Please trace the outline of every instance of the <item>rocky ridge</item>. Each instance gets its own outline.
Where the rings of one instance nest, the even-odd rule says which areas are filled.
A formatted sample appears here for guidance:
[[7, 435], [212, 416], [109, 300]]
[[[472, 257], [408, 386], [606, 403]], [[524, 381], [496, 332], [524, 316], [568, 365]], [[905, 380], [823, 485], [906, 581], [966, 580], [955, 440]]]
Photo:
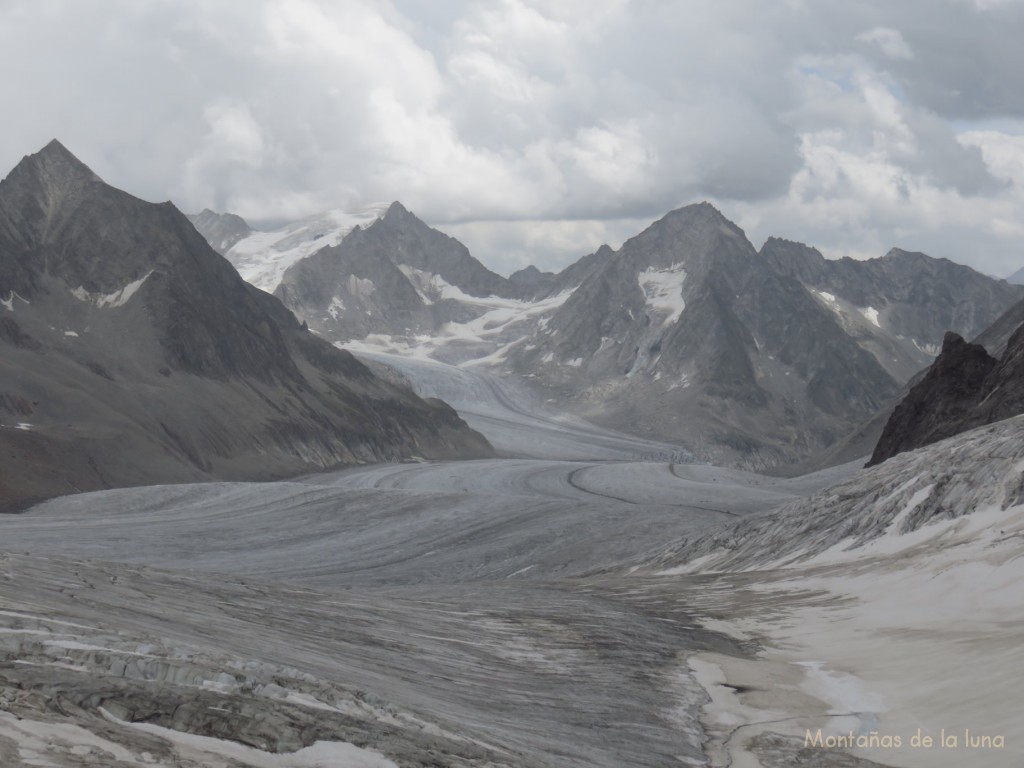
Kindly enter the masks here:
[[0, 452], [5, 457], [0, 479], [0, 501], [8, 508], [56, 494], [122, 485], [216, 478], [268, 478], [345, 463], [423, 457], [488, 455], [490, 446], [443, 403], [423, 401], [407, 389], [381, 381], [349, 354], [313, 337], [278, 300], [244, 282], [170, 203], [150, 204], [109, 186], [56, 141], [21, 162], [0, 185]]

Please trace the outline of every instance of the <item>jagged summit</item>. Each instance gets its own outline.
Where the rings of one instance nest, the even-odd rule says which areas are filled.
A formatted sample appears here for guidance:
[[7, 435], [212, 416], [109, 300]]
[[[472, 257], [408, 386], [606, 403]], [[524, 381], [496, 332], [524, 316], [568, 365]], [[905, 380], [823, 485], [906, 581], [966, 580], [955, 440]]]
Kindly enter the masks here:
[[75, 197], [94, 184], [103, 184], [102, 179], [55, 139], [37, 153], [25, 156], [0, 184], [0, 228], [32, 234], [36, 238], [44, 236], [51, 226], [54, 213], [67, 200]]
[[25, 156], [9, 175], [7, 179], [12, 179], [31, 176], [47, 187], [63, 187], [71, 183], [103, 182], [103, 180], [90, 168], [73, 154], [58, 139], [53, 139], [38, 152]]
[[415, 456], [489, 453], [489, 447], [445, 406], [420, 400], [409, 390], [385, 383], [347, 354], [312, 336], [277, 299], [248, 285], [171, 203], [151, 204], [103, 183], [57, 141], [24, 159], [0, 186], [0, 424], [26, 422], [24, 430], [0, 429], [0, 507], [71, 491], [140, 483], [271, 477], [350, 462]]
[[399, 201], [393, 201], [388, 207], [382, 219], [387, 220], [409, 220], [419, 222], [420, 220], [413, 214]]

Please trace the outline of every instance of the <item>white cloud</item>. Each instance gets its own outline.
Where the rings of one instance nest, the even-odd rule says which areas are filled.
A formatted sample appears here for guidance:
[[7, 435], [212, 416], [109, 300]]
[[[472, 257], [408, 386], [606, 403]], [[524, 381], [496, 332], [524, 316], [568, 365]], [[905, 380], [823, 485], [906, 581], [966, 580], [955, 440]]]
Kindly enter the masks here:
[[885, 27], [876, 27], [857, 35], [857, 40], [877, 45], [888, 58], [907, 60], [913, 59], [913, 53], [900, 31]]
[[875, 254], [897, 244], [965, 260], [991, 272], [1024, 258], [1014, 211], [1020, 209], [1024, 93], [1016, 85], [1023, 63], [1024, 3], [927, 0], [766, 4], [752, 0], [695, 0], [689, 3], [505, 0], [487, 3], [409, 0], [223, 0], [107, 1], [101, 8], [68, 0], [8, 0], [0, 5], [0, 64], [12, 75], [1, 80], [0, 167], [9, 167], [56, 135], [112, 183], [152, 200], [173, 199], [185, 210], [229, 209], [255, 220], [294, 218], [325, 209], [395, 199], [467, 241], [484, 260], [511, 270], [529, 259], [552, 267], [623, 237], [675, 206], [708, 198], [749, 228], [754, 239], [773, 233], [804, 240], [832, 253]]

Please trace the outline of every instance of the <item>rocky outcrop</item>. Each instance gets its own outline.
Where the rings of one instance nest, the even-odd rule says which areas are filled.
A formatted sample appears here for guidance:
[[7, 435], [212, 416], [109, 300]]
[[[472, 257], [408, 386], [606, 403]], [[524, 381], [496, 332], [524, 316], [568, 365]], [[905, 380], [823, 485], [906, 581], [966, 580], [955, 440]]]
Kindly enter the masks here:
[[199, 232], [218, 253], [223, 255], [229, 251], [233, 245], [252, 234], [254, 230], [239, 215], [228, 213], [217, 213], [207, 208], [198, 214], [191, 214], [187, 217]]
[[0, 409], [0, 504], [10, 507], [34, 499], [73, 491], [134, 484], [218, 478], [268, 478], [345, 463], [418, 457], [488, 455], [490, 446], [443, 403], [423, 401], [407, 389], [383, 382], [348, 354], [312, 336], [279, 301], [245, 283], [228, 262], [213, 251], [188, 220], [169, 203], [152, 205], [108, 186], [56, 141], [23, 160], [0, 185], [0, 403], [33, 403], [31, 416]]
[[996, 357], [1001, 357], [1005, 351], [1012, 335], [1024, 322], [1024, 299], [1013, 305], [997, 318], [992, 324], [974, 338], [974, 343], [984, 346], [989, 353]]
[[1001, 359], [990, 356], [983, 346], [966, 342], [957, 334], [947, 333], [941, 353], [921, 380], [910, 391], [891, 416], [868, 464], [877, 464], [901, 452], [921, 447], [974, 428], [1024, 413], [1024, 326], [1020, 326], [1010, 339]]

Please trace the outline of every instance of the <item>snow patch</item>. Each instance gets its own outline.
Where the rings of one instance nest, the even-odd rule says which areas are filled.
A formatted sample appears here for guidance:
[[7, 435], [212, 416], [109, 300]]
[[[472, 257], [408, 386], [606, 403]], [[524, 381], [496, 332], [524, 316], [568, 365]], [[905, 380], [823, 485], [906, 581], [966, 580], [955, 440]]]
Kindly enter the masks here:
[[77, 338], [79, 335], [77, 332], [73, 331], [64, 331], [64, 336], [67, 337]]
[[6, 300], [0, 298], [0, 304], [9, 311], [14, 311], [14, 299], [16, 298], [23, 303], [27, 305], [31, 303], [30, 301], [22, 297], [12, 290]]
[[677, 388], [688, 388], [690, 385], [688, 374], [683, 373], [677, 381], [672, 383], [668, 388], [668, 392]]
[[339, 314], [343, 313], [345, 309], [344, 303], [338, 296], [333, 297], [327, 310], [328, 313], [333, 320], [338, 320]]
[[441, 298], [446, 283], [440, 276], [399, 263], [398, 268], [413, 286], [423, 302], [427, 305], [432, 305], [436, 299]]
[[[501, 362], [508, 350], [527, 339], [537, 327], [543, 325], [547, 315], [559, 307], [571, 295], [568, 291], [534, 302], [496, 297], [472, 297], [445, 283], [439, 279], [439, 298], [452, 298], [457, 292], [462, 303], [479, 309], [483, 313], [468, 322], [446, 322], [434, 335], [394, 336], [383, 334], [371, 334], [360, 340], [353, 340], [335, 345], [352, 352], [396, 354], [425, 360], [444, 349], [472, 345], [484, 345], [488, 353], [483, 357], [478, 356], [466, 361], [465, 365], [483, 365]], [[549, 353], [548, 363], [554, 357]]]
[[676, 264], [666, 270], [661, 270], [649, 268], [638, 274], [638, 283], [645, 296], [647, 306], [649, 311], [663, 316], [662, 325], [671, 324], [677, 321], [685, 307], [685, 303], [682, 297], [682, 288], [686, 277], [686, 273], [682, 264]]
[[366, 299], [373, 295], [375, 291], [375, 285], [371, 280], [358, 277], [354, 275], [350, 275], [347, 282], [347, 287], [350, 294], [360, 299]]
[[104, 294], [89, 292], [80, 286], [70, 291], [73, 296], [83, 302], [91, 303], [100, 308], [113, 307], [120, 307], [126, 304], [135, 294], [153, 272], [151, 269], [141, 278], [109, 294]]
[[879, 314], [877, 310], [872, 307], [865, 308], [858, 308], [861, 313], [868, 321], [877, 327], [881, 327], [879, 320]]

